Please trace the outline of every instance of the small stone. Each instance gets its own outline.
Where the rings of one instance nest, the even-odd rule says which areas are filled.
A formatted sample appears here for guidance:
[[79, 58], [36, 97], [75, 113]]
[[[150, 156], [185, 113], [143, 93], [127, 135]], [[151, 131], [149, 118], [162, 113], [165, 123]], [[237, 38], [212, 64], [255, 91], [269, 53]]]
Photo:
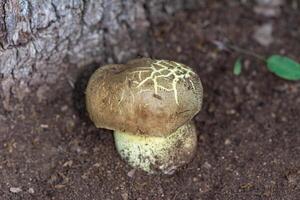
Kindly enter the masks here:
[[280, 9], [277, 7], [261, 6], [255, 6], [254, 8], [254, 12], [257, 14], [262, 15], [268, 17], [274, 17], [279, 15], [280, 13]]
[[271, 116], [272, 118], [276, 118], [276, 114], [273, 112], [272, 111]]
[[178, 53], [182, 52], [182, 48], [179, 46], [177, 46], [176, 49], [177, 53]]
[[226, 139], [224, 143], [226, 145], [230, 145], [231, 144], [231, 140], [230, 139]]
[[254, 8], [254, 12], [257, 14], [262, 15], [266, 17], [275, 17], [279, 15], [280, 15], [281, 11], [280, 7], [284, 2], [284, 0], [256, 0], [257, 5]]
[[288, 117], [282, 116], [281, 119], [282, 122], [287, 122], [288, 121], [287, 118]]
[[206, 161], [203, 166], [205, 167], [203, 168], [210, 169], [212, 167], [211, 164]]
[[236, 110], [232, 109], [228, 110], [226, 112], [227, 115], [232, 115], [236, 114]]
[[16, 193], [22, 192], [22, 189], [19, 187], [11, 187], [9, 190], [11, 191], [9, 192]]
[[62, 189], [67, 186], [62, 184], [58, 184], [54, 186], [56, 189]]
[[34, 192], [35, 192], [33, 188], [29, 188], [28, 191], [30, 194], [34, 194]]
[[45, 124], [41, 124], [40, 127], [45, 129], [49, 128], [49, 125]]
[[273, 31], [273, 25], [270, 23], [266, 23], [268, 24], [264, 24], [261, 26], [257, 27], [254, 33], [253, 38], [261, 45], [266, 47], [270, 45], [273, 41], [272, 33]]
[[100, 163], [96, 163], [92, 166], [96, 167], [100, 167], [101, 166]]
[[275, 6], [279, 6], [283, 4], [284, 2], [284, 0], [256, 0], [256, 3], [260, 5], [266, 5]]
[[136, 169], [133, 169], [131, 170], [127, 173], [128, 177], [133, 178], [133, 177], [135, 173]]
[[64, 112], [68, 110], [68, 106], [66, 105], [65, 105], [61, 107], [61, 111]]
[[65, 162], [63, 165], [63, 167], [71, 167], [73, 163], [73, 161], [72, 160]]

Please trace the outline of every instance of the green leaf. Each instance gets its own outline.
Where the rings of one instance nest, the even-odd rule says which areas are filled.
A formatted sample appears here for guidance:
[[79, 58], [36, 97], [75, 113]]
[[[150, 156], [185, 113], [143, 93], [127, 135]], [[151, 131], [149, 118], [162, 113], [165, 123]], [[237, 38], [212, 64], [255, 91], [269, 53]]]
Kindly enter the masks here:
[[236, 75], [237, 76], [241, 74], [242, 68], [241, 58], [238, 58], [235, 63], [234, 66], [233, 72], [235, 76]]
[[293, 60], [287, 57], [282, 56], [278, 55], [271, 55], [266, 61], [268, 70], [272, 72], [278, 76], [284, 79], [291, 80], [300, 80], [300, 64]]

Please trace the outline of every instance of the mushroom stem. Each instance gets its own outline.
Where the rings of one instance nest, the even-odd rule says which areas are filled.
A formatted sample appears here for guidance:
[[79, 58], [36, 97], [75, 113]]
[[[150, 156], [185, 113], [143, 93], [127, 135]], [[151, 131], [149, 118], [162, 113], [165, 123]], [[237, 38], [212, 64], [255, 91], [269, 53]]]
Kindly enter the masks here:
[[115, 142], [117, 150], [123, 159], [125, 160], [133, 167], [141, 169], [149, 173], [163, 172], [165, 174], [172, 174], [179, 167], [191, 161], [195, 153], [196, 148], [197, 144], [197, 136], [195, 126], [193, 122], [188, 122], [166, 137], [161, 137], [138, 135], [126, 132], [116, 131], [114, 133]]

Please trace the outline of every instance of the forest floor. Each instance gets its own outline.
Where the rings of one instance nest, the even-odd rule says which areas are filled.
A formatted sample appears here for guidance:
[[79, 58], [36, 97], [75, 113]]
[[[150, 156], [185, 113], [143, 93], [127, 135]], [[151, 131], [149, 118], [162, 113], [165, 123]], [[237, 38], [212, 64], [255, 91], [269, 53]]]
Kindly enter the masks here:
[[[115, 149], [112, 132], [104, 129], [96, 129], [87, 116], [84, 106], [84, 87], [95, 66], [89, 67], [79, 76], [74, 85], [67, 81], [63, 82], [63, 89], [56, 90], [54, 86], [49, 98], [42, 100], [37, 98], [27, 99], [17, 106], [15, 112], [0, 114], [0, 199], [67, 199], [82, 200], [86, 199], [125, 200], [137, 199], [141, 200], [166, 199], [174, 200], [201, 199], [273, 199], [296, 200], [300, 199], [300, 83], [283, 80], [268, 72], [263, 63], [249, 57], [244, 57], [241, 76], [235, 76], [232, 71], [234, 62], [241, 54], [236, 52], [224, 51], [214, 45], [214, 41], [230, 41], [241, 47], [262, 55], [279, 54], [287, 55], [299, 61], [300, 57], [299, 35], [300, 11], [289, 5], [285, 6], [280, 13], [272, 17], [261, 16], [251, 5], [234, 3], [225, 6], [221, 3], [212, 3], [209, 7], [187, 12], [180, 12], [173, 16], [171, 21], [154, 26], [149, 34], [152, 40], [145, 41], [151, 57], [174, 60], [192, 66], [202, 79], [205, 94], [203, 109], [195, 118], [198, 134], [198, 148], [194, 160], [171, 176], [163, 175], [150, 175], [138, 170], [134, 170], [121, 160]], [[258, 40], [263, 36], [254, 34], [265, 25], [271, 27], [271, 32], [265, 31], [267, 44]]]

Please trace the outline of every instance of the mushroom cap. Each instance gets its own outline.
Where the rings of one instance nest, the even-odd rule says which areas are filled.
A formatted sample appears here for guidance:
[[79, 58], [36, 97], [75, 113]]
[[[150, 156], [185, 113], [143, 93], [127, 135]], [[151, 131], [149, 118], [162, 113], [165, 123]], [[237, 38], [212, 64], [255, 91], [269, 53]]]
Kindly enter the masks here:
[[86, 104], [89, 115], [91, 119], [98, 128], [104, 128], [124, 132], [130, 132], [134, 134], [153, 136], [166, 136], [177, 130], [181, 126], [185, 123], [190, 120], [201, 110], [203, 94], [203, 90], [200, 79], [196, 73], [188, 66], [173, 61], [161, 60], [156, 60], [148, 58], [142, 58], [133, 60], [124, 65], [111, 64], [101, 67], [94, 72], [89, 81], [86, 91]]

